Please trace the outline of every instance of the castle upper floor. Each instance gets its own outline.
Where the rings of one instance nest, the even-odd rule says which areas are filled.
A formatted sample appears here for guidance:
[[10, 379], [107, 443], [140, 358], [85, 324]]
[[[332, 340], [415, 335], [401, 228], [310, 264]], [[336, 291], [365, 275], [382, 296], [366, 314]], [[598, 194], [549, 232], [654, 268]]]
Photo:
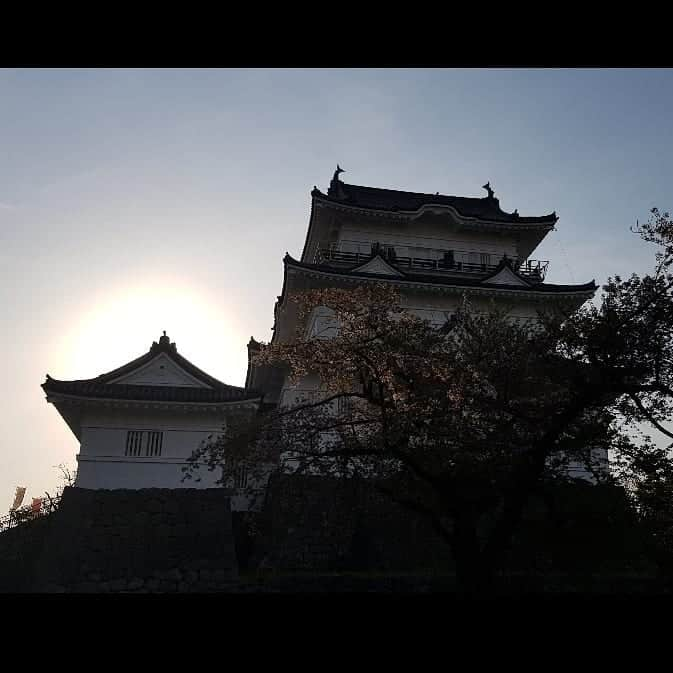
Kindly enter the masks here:
[[533, 217], [503, 211], [488, 182], [484, 187], [488, 196], [478, 198], [409, 192], [347, 184], [340, 180], [338, 166], [327, 193], [313, 188], [311, 216], [301, 262], [333, 266], [351, 266], [371, 257], [374, 251], [379, 251], [401, 268], [432, 274], [488, 274], [496, 268], [505, 256], [521, 274], [538, 281], [543, 281], [549, 261], [531, 259], [531, 254], [557, 222], [556, 213]]

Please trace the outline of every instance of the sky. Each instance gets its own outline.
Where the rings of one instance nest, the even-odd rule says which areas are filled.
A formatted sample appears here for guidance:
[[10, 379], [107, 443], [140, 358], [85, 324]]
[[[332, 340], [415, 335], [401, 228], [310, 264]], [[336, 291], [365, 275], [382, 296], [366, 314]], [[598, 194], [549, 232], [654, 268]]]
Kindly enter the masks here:
[[343, 182], [409, 191], [483, 197], [481, 186], [489, 180], [504, 211], [538, 216], [555, 210], [561, 219], [532, 256], [550, 260], [548, 283], [602, 283], [613, 274], [647, 273], [655, 252], [628, 229], [647, 218], [650, 208], [673, 209], [671, 187], [673, 148], [673, 70], [607, 69], [162, 69], [6, 69], [0, 71], [0, 343], [3, 355], [0, 400], [4, 430], [0, 438], [0, 513], [11, 505], [16, 485], [27, 486], [27, 498], [54, 491], [60, 483], [59, 463], [75, 467], [78, 442], [40, 388], [47, 374], [60, 379], [90, 378], [142, 355], [165, 329], [182, 354], [210, 374], [232, 385], [244, 385], [248, 338], [270, 339], [275, 298], [281, 292], [283, 255], [300, 256], [307, 228], [313, 185], [325, 192], [337, 163], [344, 169]]

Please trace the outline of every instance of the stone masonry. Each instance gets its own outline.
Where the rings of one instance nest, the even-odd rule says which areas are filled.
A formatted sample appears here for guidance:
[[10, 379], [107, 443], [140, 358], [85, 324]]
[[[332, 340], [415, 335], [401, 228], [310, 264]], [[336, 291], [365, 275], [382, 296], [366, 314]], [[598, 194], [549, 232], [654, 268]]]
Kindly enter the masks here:
[[47, 517], [6, 532], [0, 538], [0, 566], [4, 579], [0, 581], [0, 591], [73, 592], [162, 592], [221, 591], [230, 589], [238, 579], [228, 491], [221, 489], [199, 489], [92, 490], [66, 487], [58, 510]]

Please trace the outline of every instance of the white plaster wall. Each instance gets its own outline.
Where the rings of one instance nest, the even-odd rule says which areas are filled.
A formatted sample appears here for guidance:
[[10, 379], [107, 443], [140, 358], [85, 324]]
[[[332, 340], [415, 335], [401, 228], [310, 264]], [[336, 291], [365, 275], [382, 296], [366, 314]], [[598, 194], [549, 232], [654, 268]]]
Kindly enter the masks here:
[[[438, 326], [442, 326], [457, 309], [462, 300], [462, 296], [457, 294], [442, 294], [411, 290], [401, 290], [401, 304], [406, 309]], [[538, 321], [537, 311], [546, 307], [551, 310], [552, 306], [549, 302], [541, 302], [528, 299], [500, 298], [495, 300], [495, 305], [504, 308], [513, 319], [528, 322]], [[316, 376], [307, 376], [292, 386], [286, 379], [283, 385], [279, 399], [282, 407], [291, 407], [296, 405], [320, 387], [320, 383]], [[334, 323], [333, 312], [325, 307], [317, 307], [307, 321], [307, 335], [329, 338], [335, 335], [337, 328]], [[494, 301], [492, 297], [473, 296], [469, 299], [473, 310], [480, 313], [491, 312]]]
[[464, 231], [447, 231], [447, 224], [439, 225], [418, 221], [412, 224], [404, 223], [369, 223], [365, 225], [345, 224], [340, 230], [337, 242], [338, 249], [355, 252], [359, 243], [361, 247], [360, 252], [368, 253], [373, 242], [394, 246], [398, 256], [441, 258], [445, 250], [456, 250], [456, 261], [463, 261], [458, 253], [463, 252], [489, 253], [493, 256], [492, 263], [496, 263], [505, 253], [510, 257], [517, 257], [516, 235], [504, 233]]
[[190, 455], [209, 435], [221, 432], [220, 428], [196, 430], [188, 429], [170, 428], [156, 425], [139, 427], [139, 424], [128, 423], [121, 427], [82, 427], [80, 453], [92, 458], [103, 457], [127, 459], [124, 455], [126, 446], [127, 432], [131, 430], [144, 431], [161, 431], [163, 435], [161, 456], [151, 457], [154, 461], [184, 459]]
[[[596, 472], [605, 474], [609, 474], [609, 458], [607, 449], [593, 449], [591, 452], [591, 462], [593, 467]], [[569, 461], [568, 466], [568, 475], [573, 478], [586, 480], [594, 483], [596, 480], [591, 471], [587, 469], [584, 463], [579, 461]]]
[[320, 380], [317, 375], [312, 374], [302, 377], [298, 382], [291, 384], [286, 378], [280, 397], [280, 407], [289, 408], [320, 399], [315, 395], [320, 387]]
[[[401, 295], [401, 302], [403, 307], [418, 316], [429, 321], [437, 326], [443, 325], [446, 321], [457, 309], [462, 300], [461, 294], [443, 295], [403, 291]], [[314, 309], [307, 322], [306, 336], [318, 338], [331, 338], [337, 334], [338, 327], [332, 310], [322, 306]], [[520, 320], [537, 320], [538, 316], [537, 311], [546, 307], [551, 308], [549, 303], [518, 299], [500, 298], [495, 300], [495, 305], [504, 309], [514, 318]], [[475, 311], [483, 313], [490, 312], [493, 302], [492, 298], [475, 296], [469, 299]]]
[[211, 472], [204, 468], [198, 473], [202, 480], [195, 483], [194, 479], [182, 482], [182, 462], [161, 462], [149, 459], [137, 459], [132, 462], [101, 460], [90, 461], [85, 457], [79, 456], [76, 486], [84, 488], [107, 489], [177, 488], [213, 488], [217, 486], [215, 482], [221, 475], [219, 469]]
[[310, 337], [326, 339], [336, 336], [337, 332], [337, 322], [333, 310], [325, 306], [317, 306], [311, 313], [307, 321], [307, 325], [306, 336]]
[[[190, 412], [149, 410], [123, 410], [102, 408], [85, 412], [82, 419], [82, 429], [76, 486], [84, 488], [102, 489], [183, 488], [210, 488], [221, 487], [215, 482], [223, 475], [220, 468], [211, 471], [204, 467], [195, 472], [192, 479], [183, 481], [183, 466], [187, 465], [187, 459], [198, 446], [211, 435], [215, 436], [223, 432], [225, 417], [222, 413], [194, 413]], [[128, 430], [161, 431], [163, 435], [161, 456], [124, 456]], [[231, 499], [232, 511], [246, 511], [260, 506], [262, 498], [253, 498], [237, 489]]]
[[[445, 313], [453, 313], [462, 302], [463, 298], [461, 294], [444, 294], [402, 289], [401, 294], [401, 302], [402, 306], [422, 317], [427, 318], [432, 315], [437, 320]], [[473, 310], [479, 313], [486, 313], [491, 312], [494, 305], [507, 311], [510, 316], [517, 319], [537, 319], [537, 312], [541, 309], [553, 310], [554, 304], [550, 301], [541, 301], [523, 298], [468, 295], [468, 300]]]
[[[102, 409], [83, 413], [77, 485], [84, 488], [135, 488], [158, 487], [168, 488], [185, 487], [212, 487], [212, 482], [220, 476], [216, 471], [203, 477], [203, 482], [195, 483], [193, 479], [181, 485], [182, 467], [195, 449], [210, 435], [221, 434], [225, 418], [220, 414], [193, 414], [176, 411], [144, 411], [109, 409]], [[127, 434], [129, 430], [163, 432], [161, 456], [125, 456]]]

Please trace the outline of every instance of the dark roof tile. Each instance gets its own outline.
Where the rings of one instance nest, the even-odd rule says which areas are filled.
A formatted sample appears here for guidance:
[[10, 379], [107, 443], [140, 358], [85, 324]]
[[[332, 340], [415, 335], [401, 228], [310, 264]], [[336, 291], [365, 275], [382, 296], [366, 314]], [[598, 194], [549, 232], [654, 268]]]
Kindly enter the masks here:
[[396, 278], [373, 274], [354, 271], [361, 263], [349, 269], [335, 267], [323, 264], [318, 265], [301, 262], [286, 254], [283, 262], [305, 269], [346, 276], [375, 278], [384, 281], [401, 281], [427, 283], [439, 286], [452, 286], [491, 289], [515, 290], [526, 292], [534, 291], [552, 294], [559, 293], [582, 293], [595, 291], [597, 287], [594, 280], [588, 283], [575, 285], [563, 285], [551, 284], [542, 282], [528, 287], [516, 285], [488, 284], [488, 279], [470, 277], [450, 276], [410, 273], [409, 271], [397, 268], [392, 262], [387, 262], [402, 274], [403, 278]]
[[[77, 396], [124, 400], [180, 402], [215, 403], [257, 398], [259, 394], [241, 387], [228, 385], [207, 374], [178, 353], [176, 343], [171, 343], [165, 332], [158, 342], [154, 342], [148, 352], [118, 368], [91, 379], [64, 381], [53, 379], [48, 375], [42, 387], [46, 393], [58, 393]], [[203, 388], [190, 386], [139, 385], [112, 383], [111, 382], [147, 364], [161, 353], [165, 354], [181, 368], [207, 387]]]
[[48, 376], [42, 387], [46, 394], [52, 393], [91, 398], [142, 401], [205, 403], [218, 403], [258, 398], [259, 394], [240, 388], [232, 386], [226, 386], [220, 389], [210, 389], [193, 387], [163, 386], [150, 386], [100, 383], [93, 379], [89, 380], [59, 381]]
[[498, 199], [494, 197], [474, 198], [410, 192], [347, 184], [339, 181], [337, 188], [331, 187], [326, 196], [316, 188], [310, 193], [333, 202], [360, 208], [395, 212], [400, 211], [415, 211], [425, 205], [434, 204], [452, 206], [463, 216], [486, 220], [518, 224], [546, 224], [553, 225], [558, 219], [555, 213], [537, 217], [519, 216], [517, 212], [507, 213], [501, 210]]

